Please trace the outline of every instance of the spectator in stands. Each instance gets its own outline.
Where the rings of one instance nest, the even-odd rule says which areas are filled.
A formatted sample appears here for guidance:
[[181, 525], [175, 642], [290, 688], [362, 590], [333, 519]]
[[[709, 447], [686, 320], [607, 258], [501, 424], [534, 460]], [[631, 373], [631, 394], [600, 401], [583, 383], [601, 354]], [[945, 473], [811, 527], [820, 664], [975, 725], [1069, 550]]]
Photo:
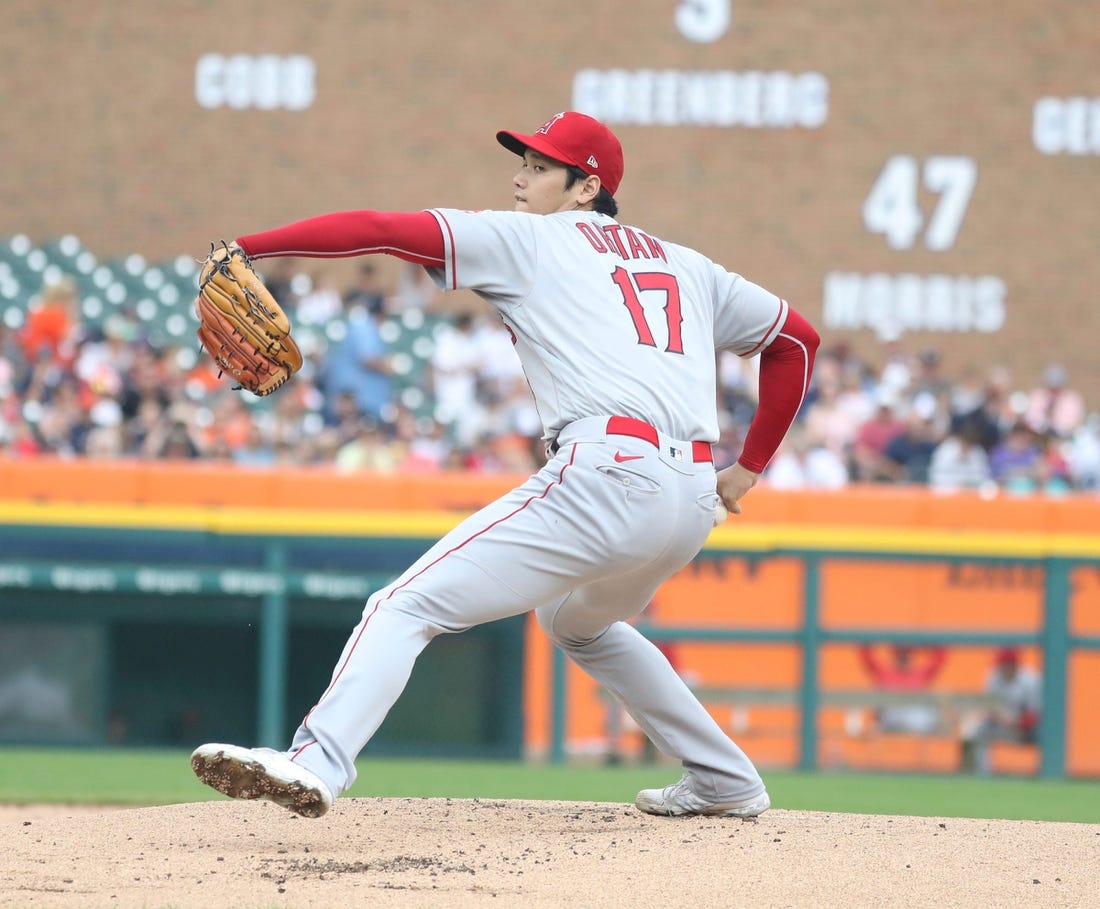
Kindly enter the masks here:
[[88, 432], [85, 444], [85, 456], [90, 459], [103, 460], [113, 460], [122, 456], [124, 452], [124, 441], [120, 424], [94, 425]]
[[192, 417], [192, 411], [184, 407], [174, 406], [161, 413], [143, 442], [143, 455], [150, 458], [168, 460], [190, 460], [199, 458], [204, 452]]
[[392, 312], [401, 313], [411, 310], [427, 313], [434, 313], [440, 309], [444, 295], [436, 286], [424, 268], [412, 263], [402, 262], [395, 289], [390, 301]]
[[89, 410], [81, 401], [79, 382], [68, 373], [62, 372], [45, 380], [41, 386], [33, 384], [27, 395], [28, 408], [24, 412], [44, 448], [48, 451], [65, 456], [76, 456], [84, 453], [87, 435], [92, 426]]
[[[477, 375], [478, 394], [490, 400], [499, 400], [511, 397], [517, 380], [527, 384], [519, 359], [515, 352], [515, 343], [510, 331], [499, 318], [488, 312], [475, 313], [474, 332], [481, 352]], [[525, 393], [530, 400], [529, 389]]]
[[1037, 442], [1040, 453], [1037, 469], [1037, 488], [1044, 493], [1051, 495], [1060, 495], [1070, 491], [1073, 479], [1068, 453], [1070, 448], [1069, 442], [1060, 438], [1052, 430], [1037, 435]]
[[384, 306], [376, 302], [370, 309], [354, 303], [347, 311], [347, 334], [343, 339], [331, 347], [326, 355], [321, 383], [329, 408], [326, 416], [331, 421], [338, 419], [336, 404], [342, 394], [349, 393], [354, 397], [360, 415], [376, 423], [385, 419], [392, 407], [393, 388], [392, 383], [393, 369], [388, 353], [388, 346], [381, 336], [380, 327], [384, 317]]
[[877, 386], [900, 396], [908, 395], [911, 391], [914, 378], [919, 373], [919, 365], [905, 343], [903, 331], [890, 325], [878, 331], [882, 347], [882, 365], [877, 374]]
[[365, 471], [380, 473], [392, 473], [397, 470], [403, 458], [404, 451], [390, 439], [384, 426], [377, 421], [369, 418], [363, 418], [359, 423], [359, 433], [340, 447], [336, 455], [335, 465], [339, 471], [351, 473]]
[[933, 455], [943, 436], [938, 426], [933, 401], [923, 396], [914, 400], [907, 415], [904, 431], [889, 442], [883, 454], [882, 471], [894, 483], [928, 485], [930, 467]]
[[251, 446], [255, 440], [251, 433], [256, 424], [252, 415], [239, 394], [215, 396], [211, 402], [211, 419], [205, 438], [209, 447], [219, 447], [222, 442], [232, 452]]
[[952, 423], [975, 414], [982, 409], [988, 395], [989, 383], [975, 362], [966, 362], [951, 387], [944, 412]]
[[983, 385], [971, 384], [967, 376], [951, 395], [950, 427], [956, 429], [965, 423], [974, 427], [982, 447], [988, 452], [999, 442], [1007, 431], [1020, 418], [1014, 407], [1010, 373], [1004, 366], [994, 366], [989, 373]]
[[1022, 665], [1019, 651], [1011, 646], [998, 650], [984, 686], [984, 692], [994, 698], [996, 705], [987, 711], [969, 719], [963, 729], [961, 767], [964, 771], [988, 774], [991, 770], [989, 744], [995, 741], [1006, 741], [1028, 744], [1037, 743], [1042, 704], [1041, 677], [1036, 669]]
[[331, 400], [326, 403], [334, 416], [330, 424], [336, 443], [337, 448], [357, 437], [361, 430], [362, 415], [354, 391], [343, 391], [336, 395], [335, 400]]
[[719, 406], [732, 419], [747, 429], [758, 405], [758, 384], [759, 358], [755, 357], [745, 359], [729, 351], [721, 351], [718, 355]]
[[344, 291], [343, 306], [349, 310], [360, 307], [369, 312], [386, 312], [388, 309], [386, 292], [382, 285], [381, 278], [376, 264], [370, 259], [360, 261], [354, 282]]
[[1074, 487], [1086, 490], [1100, 489], [1100, 413], [1092, 413], [1074, 434], [1065, 449], [1070, 479]]
[[1052, 431], [1061, 438], [1069, 438], [1083, 423], [1087, 411], [1081, 394], [1067, 385], [1067, 371], [1061, 365], [1052, 364], [1045, 369], [1043, 385], [1033, 389], [1028, 396], [1024, 419], [1037, 432]]
[[26, 322], [21, 335], [21, 340], [27, 362], [40, 361], [43, 357], [66, 367], [72, 364], [76, 357], [82, 327], [78, 289], [75, 281], [67, 275], [44, 283], [37, 299], [28, 308]]
[[328, 273], [318, 270], [311, 277], [312, 288], [298, 300], [293, 321], [300, 326], [322, 325], [342, 314], [344, 307], [340, 292], [333, 279]]
[[[277, 450], [282, 452], [282, 459], [290, 458], [307, 463], [309, 448], [306, 440], [318, 430], [316, 414], [312, 416], [308, 406], [315, 390], [308, 382], [297, 383], [280, 390], [280, 394], [274, 396], [271, 409], [265, 418], [268, 432]], [[318, 405], [323, 402], [323, 398], [315, 401]]]
[[273, 441], [264, 431], [263, 427], [258, 422], [249, 422], [245, 438], [232, 446], [228, 446], [233, 462], [238, 465], [246, 467], [270, 467], [276, 463], [276, 449]]
[[761, 478], [762, 483], [772, 488], [782, 490], [809, 489], [839, 489], [848, 484], [849, 477], [846, 465], [832, 449], [811, 439], [804, 427], [796, 423], [789, 431]]
[[25, 419], [17, 413], [14, 417], [6, 418], [7, 423], [0, 423], [0, 454], [6, 454], [18, 459], [33, 458], [43, 453], [43, 447], [37, 435]]
[[886, 450], [891, 442], [906, 431], [906, 424], [899, 415], [899, 404], [896, 392], [882, 387], [875, 395], [876, 407], [871, 417], [859, 426], [852, 447], [853, 480], [860, 482], [881, 482], [893, 479], [893, 472], [886, 456]]
[[1018, 420], [999, 443], [995, 444], [989, 455], [990, 470], [993, 478], [1003, 489], [1015, 492], [1032, 492], [1039, 486], [1039, 479], [1041, 452], [1034, 432], [1026, 422]]
[[436, 420], [450, 429], [458, 445], [468, 447], [481, 435], [485, 425], [484, 405], [479, 395], [478, 377], [484, 362], [482, 344], [475, 330], [475, 318], [473, 312], [460, 312], [438, 329], [430, 361]]
[[[149, 398], [155, 399], [163, 406], [167, 406], [172, 397], [179, 394], [180, 390], [168, 380], [169, 371], [166, 367], [164, 353], [144, 343], [140, 343], [133, 346], [133, 356], [129, 370], [123, 374], [123, 389], [119, 397], [125, 418], [133, 418], [137, 412], [141, 402]], [[185, 387], [194, 381], [189, 374], [184, 380]], [[213, 387], [224, 391], [224, 385], [218, 384]]]
[[[905, 644], [894, 644], [885, 649], [869, 645], [862, 646], [859, 653], [862, 664], [878, 690], [892, 692], [918, 692], [928, 690], [947, 660], [947, 649], [942, 646], [916, 646]], [[922, 703], [912, 703], [885, 706], [876, 711], [876, 725], [883, 731], [929, 734], [939, 727], [942, 721], [937, 705]]]
[[499, 319], [487, 313], [475, 318], [475, 333], [481, 353], [477, 376], [477, 396], [484, 409], [484, 432], [494, 436], [501, 435], [512, 437], [516, 441], [524, 440], [521, 447], [525, 452], [515, 451], [515, 456], [532, 465], [531, 472], [545, 462], [545, 444], [541, 438], [542, 432], [541, 421], [535, 407], [526, 376], [515, 353], [512, 335]]
[[1071, 487], [1071, 473], [1069, 463], [1063, 451], [1063, 441], [1052, 431], [1037, 433], [1023, 420], [1019, 420], [1000, 443], [996, 444], [990, 454], [990, 465], [994, 479], [1003, 490], [1016, 494], [1030, 494], [1038, 492], [1049, 494], [1062, 494]]
[[[719, 439], [712, 448], [716, 467], [720, 469], [733, 463], [738, 458], [743, 447], [744, 437], [748, 424], [741, 425], [731, 413], [719, 411]], [[794, 427], [801, 431], [801, 422], [797, 417]]]
[[811, 446], [822, 445], [843, 461], [847, 461], [859, 427], [869, 412], [863, 412], [851, 405], [851, 399], [845, 395], [842, 384], [843, 378], [839, 364], [835, 361], [825, 359], [825, 369], [820, 373], [815, 373], [816, 400], [804, 407], [802, 420]]
[[274, 258], [263, 261], [258, 270], [267, 288], [287, 313], [296, 313], [298, 304], [298, 296], [295, 291], [296, 281], [295, 265], [294, 260], [287, 258]]
[[404, 453], [398, 467], [401, 472], [434, 473], [443, 469], [451, 449], [444, 427], [432, 417], [417, 417], [405, 407], [398, 405], [393, 430], [395, 439]]
[[913, 398], [924, 395], [930, 396], [939, 411], [946, 412], [951, 403], [952, 383], [943, 370], [941, 353], [935, 348], [924, 348], [917, 357], [917, 368], [910, 385], [909, 394]]
[[22, 421], [19, 398], [16, 392], [17, 362], [22, 362], [22, 353], [14, 339], [14, 333], [0, 321], [0, 451], [14, 440], [16, 421]]
[[973, 423], [964, 422], [935, 447], [929, 467], [929, 482], [933, 489], [940, 492], [955, 492], [968, 489], [978, 490], [993, 482], [987, 453], [981, 444], [980, 430]]

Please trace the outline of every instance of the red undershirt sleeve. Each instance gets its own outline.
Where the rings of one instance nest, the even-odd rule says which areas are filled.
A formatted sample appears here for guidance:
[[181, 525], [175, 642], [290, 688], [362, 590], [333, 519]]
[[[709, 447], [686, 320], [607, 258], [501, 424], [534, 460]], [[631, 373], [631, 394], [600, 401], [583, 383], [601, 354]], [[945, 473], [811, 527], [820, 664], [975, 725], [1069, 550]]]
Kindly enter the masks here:
[[771, 344], [760, 353], [759, 388], [759, 404], [748, 431], [738, 463], [754, 473], [762, 473], [789, 429], [806, 395], [820, 338], [817, 332], [804, 317], [790, 307], [785, 323]]
[[282, 256], [321, 258], [350, 257], [371, 254], [388, 254], [413, 263], [429, 267], [441, 267], [444, 263], [444, 246], [442, 232], [434, 216], [428, 212], [381, 212], [369, 210], [358, 210], [333, 213], [309, 218], [267, 231], [238, 237], [236, 241], [249, 257], [258, 259]]

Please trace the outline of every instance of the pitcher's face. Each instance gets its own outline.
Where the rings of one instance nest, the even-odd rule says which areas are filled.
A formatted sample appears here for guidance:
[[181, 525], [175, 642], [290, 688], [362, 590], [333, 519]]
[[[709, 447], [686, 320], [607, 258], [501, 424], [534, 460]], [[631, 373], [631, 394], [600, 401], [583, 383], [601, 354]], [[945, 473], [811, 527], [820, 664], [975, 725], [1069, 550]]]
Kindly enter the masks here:
[[547, 214], [579, 208], [578, 200], [584, 189], [584, 181], [578, 181], [567, 190], [565, 186], [568, 174], [568, 167], [528, 148], [524, 153], [520, 167], [513, 179], [515, 210], [538, 214]]

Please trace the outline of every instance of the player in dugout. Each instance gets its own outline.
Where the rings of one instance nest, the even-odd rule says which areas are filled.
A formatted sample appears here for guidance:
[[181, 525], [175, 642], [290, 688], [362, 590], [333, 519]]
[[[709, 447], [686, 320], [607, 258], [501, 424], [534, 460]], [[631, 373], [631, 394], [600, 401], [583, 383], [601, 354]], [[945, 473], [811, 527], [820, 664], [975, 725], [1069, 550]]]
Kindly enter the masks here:
[[[624, 172], [623, 147], [607, 125], [579, 112], [557, 113], [531, 134], [500, 130], [496, 141], [520, 159], [510, 186], [514, 210], [343, 211], [236, 238], [236, 244], [253, 260], [276, 256], [339, 257], [384, 253], [424, 267], [442, 290], [470, 289], [497, 311], [512, 337], [542, 421], [548, 462], [524, 483], [458, 524], [391, 584], [372, 594], [333, 671], [330, 683], [301, 723], [287, 751], [213, 743], [196, 748], [191, 764], [200, 780], [232, 798], [268, 799], [306, 817], [322, 816], [356, 779], [355, 762], [405, 688], [418, 656], [435, 636], [532, 611], [549, 638], [618, 700], [662, 753], [681, 762], [680, 780], [636, 795], [638, 809], [656, 815], [758, 816], [772, 804], [758, 769], [701, 704], [658, 648], [628, 622], [648, 605], [661, 583], [694, 559], [716, 524], [737, 513], [793, 422], [807, 392], [819, 339], [816, 329], [785, 300], [694, 250], [617, 221], [616, 193]], [[759, 359], [759, 404], [737, 461], [716, 472], [711, 447], [720, 435], [716, 401], [716, 350]]]

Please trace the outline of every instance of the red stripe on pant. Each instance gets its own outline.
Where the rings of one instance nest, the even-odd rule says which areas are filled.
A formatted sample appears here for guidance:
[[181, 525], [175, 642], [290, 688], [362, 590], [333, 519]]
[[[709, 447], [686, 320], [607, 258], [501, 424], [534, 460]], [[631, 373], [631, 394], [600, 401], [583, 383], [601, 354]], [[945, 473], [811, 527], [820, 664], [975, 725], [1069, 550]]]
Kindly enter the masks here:
[[[328, 687], [304, 719], [302, 725], [308, 729], [308, 721], [313, 712], [324, 700], [336, 685], [351, 659], [371, 619], [376, 613], [380, 605], [448, 556], [453, 554], [494, 528], [518, 514], [534, 502], [546, 497], [553, 488], [562, 484], [567, 470], [574, 462], [576, 451], [575, 444], [569, 460], [562, 468], [556, 480], [550, 482], [540, 494], [531, 496], [521, 505], [510, 513], [499, 518], [439, 556], [401, 584], [394, 587], [385, 598], [379, 600], [364, 621], [347, 656]], [[304, 744], [290, 759], [295, 760], [308, 748], [317, 743], [316, 740]]]

